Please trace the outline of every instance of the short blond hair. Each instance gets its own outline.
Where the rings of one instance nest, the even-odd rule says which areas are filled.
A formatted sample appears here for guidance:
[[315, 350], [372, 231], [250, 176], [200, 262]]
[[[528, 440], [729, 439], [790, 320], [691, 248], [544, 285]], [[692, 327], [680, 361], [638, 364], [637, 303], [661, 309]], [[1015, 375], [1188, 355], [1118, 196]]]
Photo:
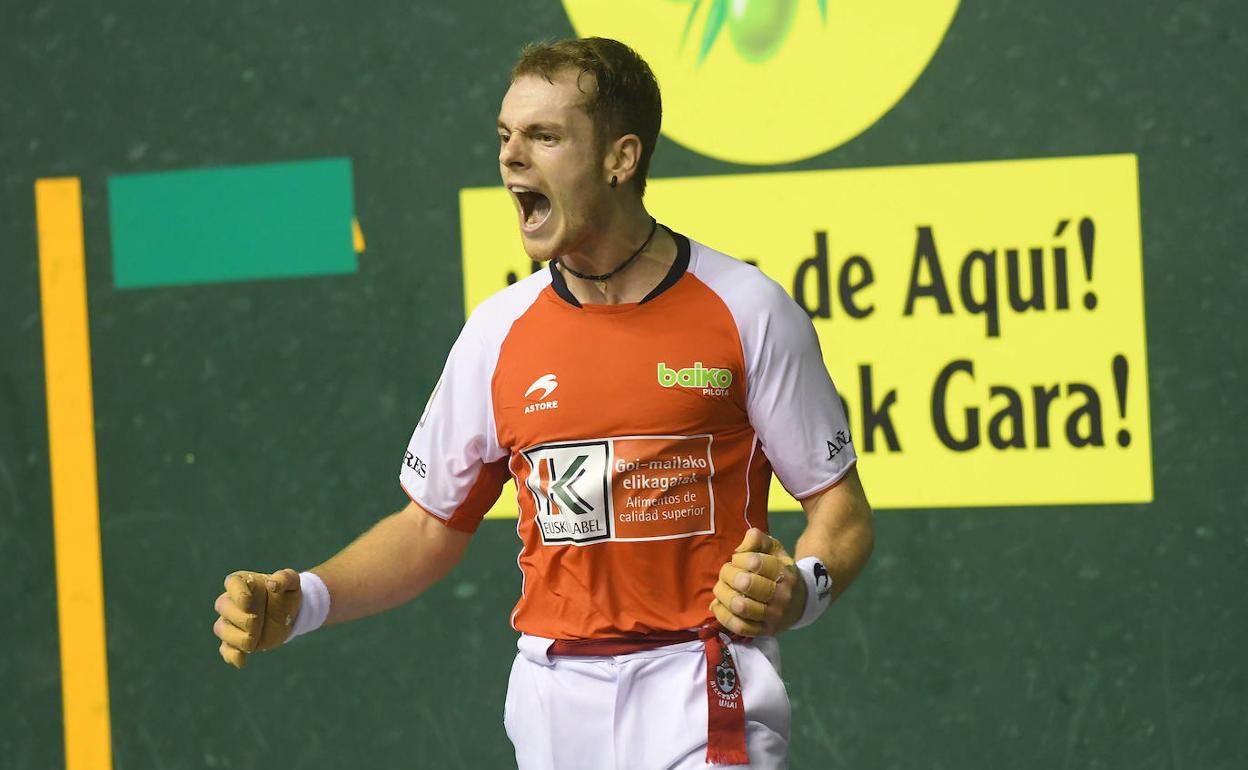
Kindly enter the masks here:
[[[539, 75], [551, 83], [558, 73], [568, 68], [578, 70], [578, 87], [585, 95], [583, 107], [593, 122], [600, 141], [605, 145], [620, 136], [635, 134], [641, 141], [641, 152], [634, 181], [639, 195], [644, 195], [649, 167], [660, 131], [662, 108], [659, 86], [650, 66], [630, 47], [614, 39], [592, 37], [526, 45], [512, 71], [512, 81], [524, 75]], [[581, 75], [593, 76], [595, 85], [590, 91], [581, 86]]]

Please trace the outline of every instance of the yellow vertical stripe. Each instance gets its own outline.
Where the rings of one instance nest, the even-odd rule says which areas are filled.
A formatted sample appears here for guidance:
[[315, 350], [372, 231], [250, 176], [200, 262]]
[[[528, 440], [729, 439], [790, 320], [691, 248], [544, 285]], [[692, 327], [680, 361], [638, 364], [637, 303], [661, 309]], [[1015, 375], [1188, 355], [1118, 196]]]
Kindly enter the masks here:
[[76, 178], [37, 180], [35, 187], [39, 249], [43, 331], [59, 625], [66, 763], [67, 770], [110, 770], [112, 764], [99, 518], [80, 180]]

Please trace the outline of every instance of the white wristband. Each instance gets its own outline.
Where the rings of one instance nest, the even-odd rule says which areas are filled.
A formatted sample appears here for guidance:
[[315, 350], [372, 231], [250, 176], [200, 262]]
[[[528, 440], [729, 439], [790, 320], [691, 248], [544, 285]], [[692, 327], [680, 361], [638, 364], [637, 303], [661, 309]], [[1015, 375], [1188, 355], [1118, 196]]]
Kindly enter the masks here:
[[833, 580], [820, 558], [809, 556], [798, 561], [796, 565], [802, 579], [806, 586], [806, 602], [802, 615], [789, 629], [795, 629], [810, 625], [827, 609], [831, 602]]
[[330, 605], [330, 595], [327, 587], [321, 578], [311, 571], [300, 572], [301, 604], [290, 633], [286, 640], [288, 642], [298, 636], [316, 630], [324, 623], [329, 613]]

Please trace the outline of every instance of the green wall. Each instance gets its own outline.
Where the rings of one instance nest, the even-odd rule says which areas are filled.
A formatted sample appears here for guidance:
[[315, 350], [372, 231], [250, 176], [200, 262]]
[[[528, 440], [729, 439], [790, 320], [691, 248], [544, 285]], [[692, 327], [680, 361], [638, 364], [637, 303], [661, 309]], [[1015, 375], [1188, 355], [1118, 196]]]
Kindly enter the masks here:
[[[33, 180], [69, 174], [83, 179], [114, 759], [116, 768], [287, 767], [501, 767], [512, 761], [500, 714], [515, 639], [506, 618], [519, 586], [513, 523], [486, 522], [461, 566], [424, 600], [384, 616], [322, 631], [237, 672], [221, 664], [210, 628], [221, 577], [239, 567], [311, 566], [405, 500], [394, 479], [403, 446], [462, 321], [458, 189], [496, 182], [494, 119], [513, 55], [525, 41], [572, 34], [558, 2], [449, 4], [428, 2], [84, 3], [7, 0], [0, 10], [0, 549], [5, 652], [0, 658], [0, 766], [44, 769], [64, 763]], [[933, 61], [904, 100], [864, 134], [830, 153], [781, 169], [817, 169], [1129, 152], [1138, 153], [1156, 501], [1142, 506], [877, 511], [877, 552], [857, 585], [817, 627], [784, 639], [785, 674], [795, 706], [792, 766], [799, 768], [1236, 768], [1248, 766], [1248, 663], [1243, 591], [1248, 575], [1248, 485], [1245, 481], [1245, 270], [1248, 11], [1233, 2], [964, 2]], [[356, 212], [368, 242], [355, 274], [143, 289], [114, 288], [107, 204], [108, 177], [126, 173], [335, 157], [353, 160]], [[701, 157], [667, 141], [653, 161], [656, 178], [758, 171]], [[783, 514], [776, 527], [791, 542], [801, 517]]]

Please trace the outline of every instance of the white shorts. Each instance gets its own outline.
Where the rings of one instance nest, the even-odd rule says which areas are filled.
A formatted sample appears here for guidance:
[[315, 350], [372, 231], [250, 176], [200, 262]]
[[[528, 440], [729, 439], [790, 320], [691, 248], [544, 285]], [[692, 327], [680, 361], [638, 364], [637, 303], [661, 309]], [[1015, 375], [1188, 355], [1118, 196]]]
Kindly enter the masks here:
[[[716, 767], [706, 763], [708, 708], [704, 643], [693, 641], [615, 657], [548, 657], [546, 651], [552, 640], [523, 635], [511, 670], [503, 722], [514, 746], [519, 770], [690, 770]], [[730, 767], [769, 770], [785, 768], [791, 716], [787, 693], [778, 672], [778, 646], [774, 638], [764, 637], [749, 643], [731, 644], [744, 699], [746, 744], [751, 764]]]

